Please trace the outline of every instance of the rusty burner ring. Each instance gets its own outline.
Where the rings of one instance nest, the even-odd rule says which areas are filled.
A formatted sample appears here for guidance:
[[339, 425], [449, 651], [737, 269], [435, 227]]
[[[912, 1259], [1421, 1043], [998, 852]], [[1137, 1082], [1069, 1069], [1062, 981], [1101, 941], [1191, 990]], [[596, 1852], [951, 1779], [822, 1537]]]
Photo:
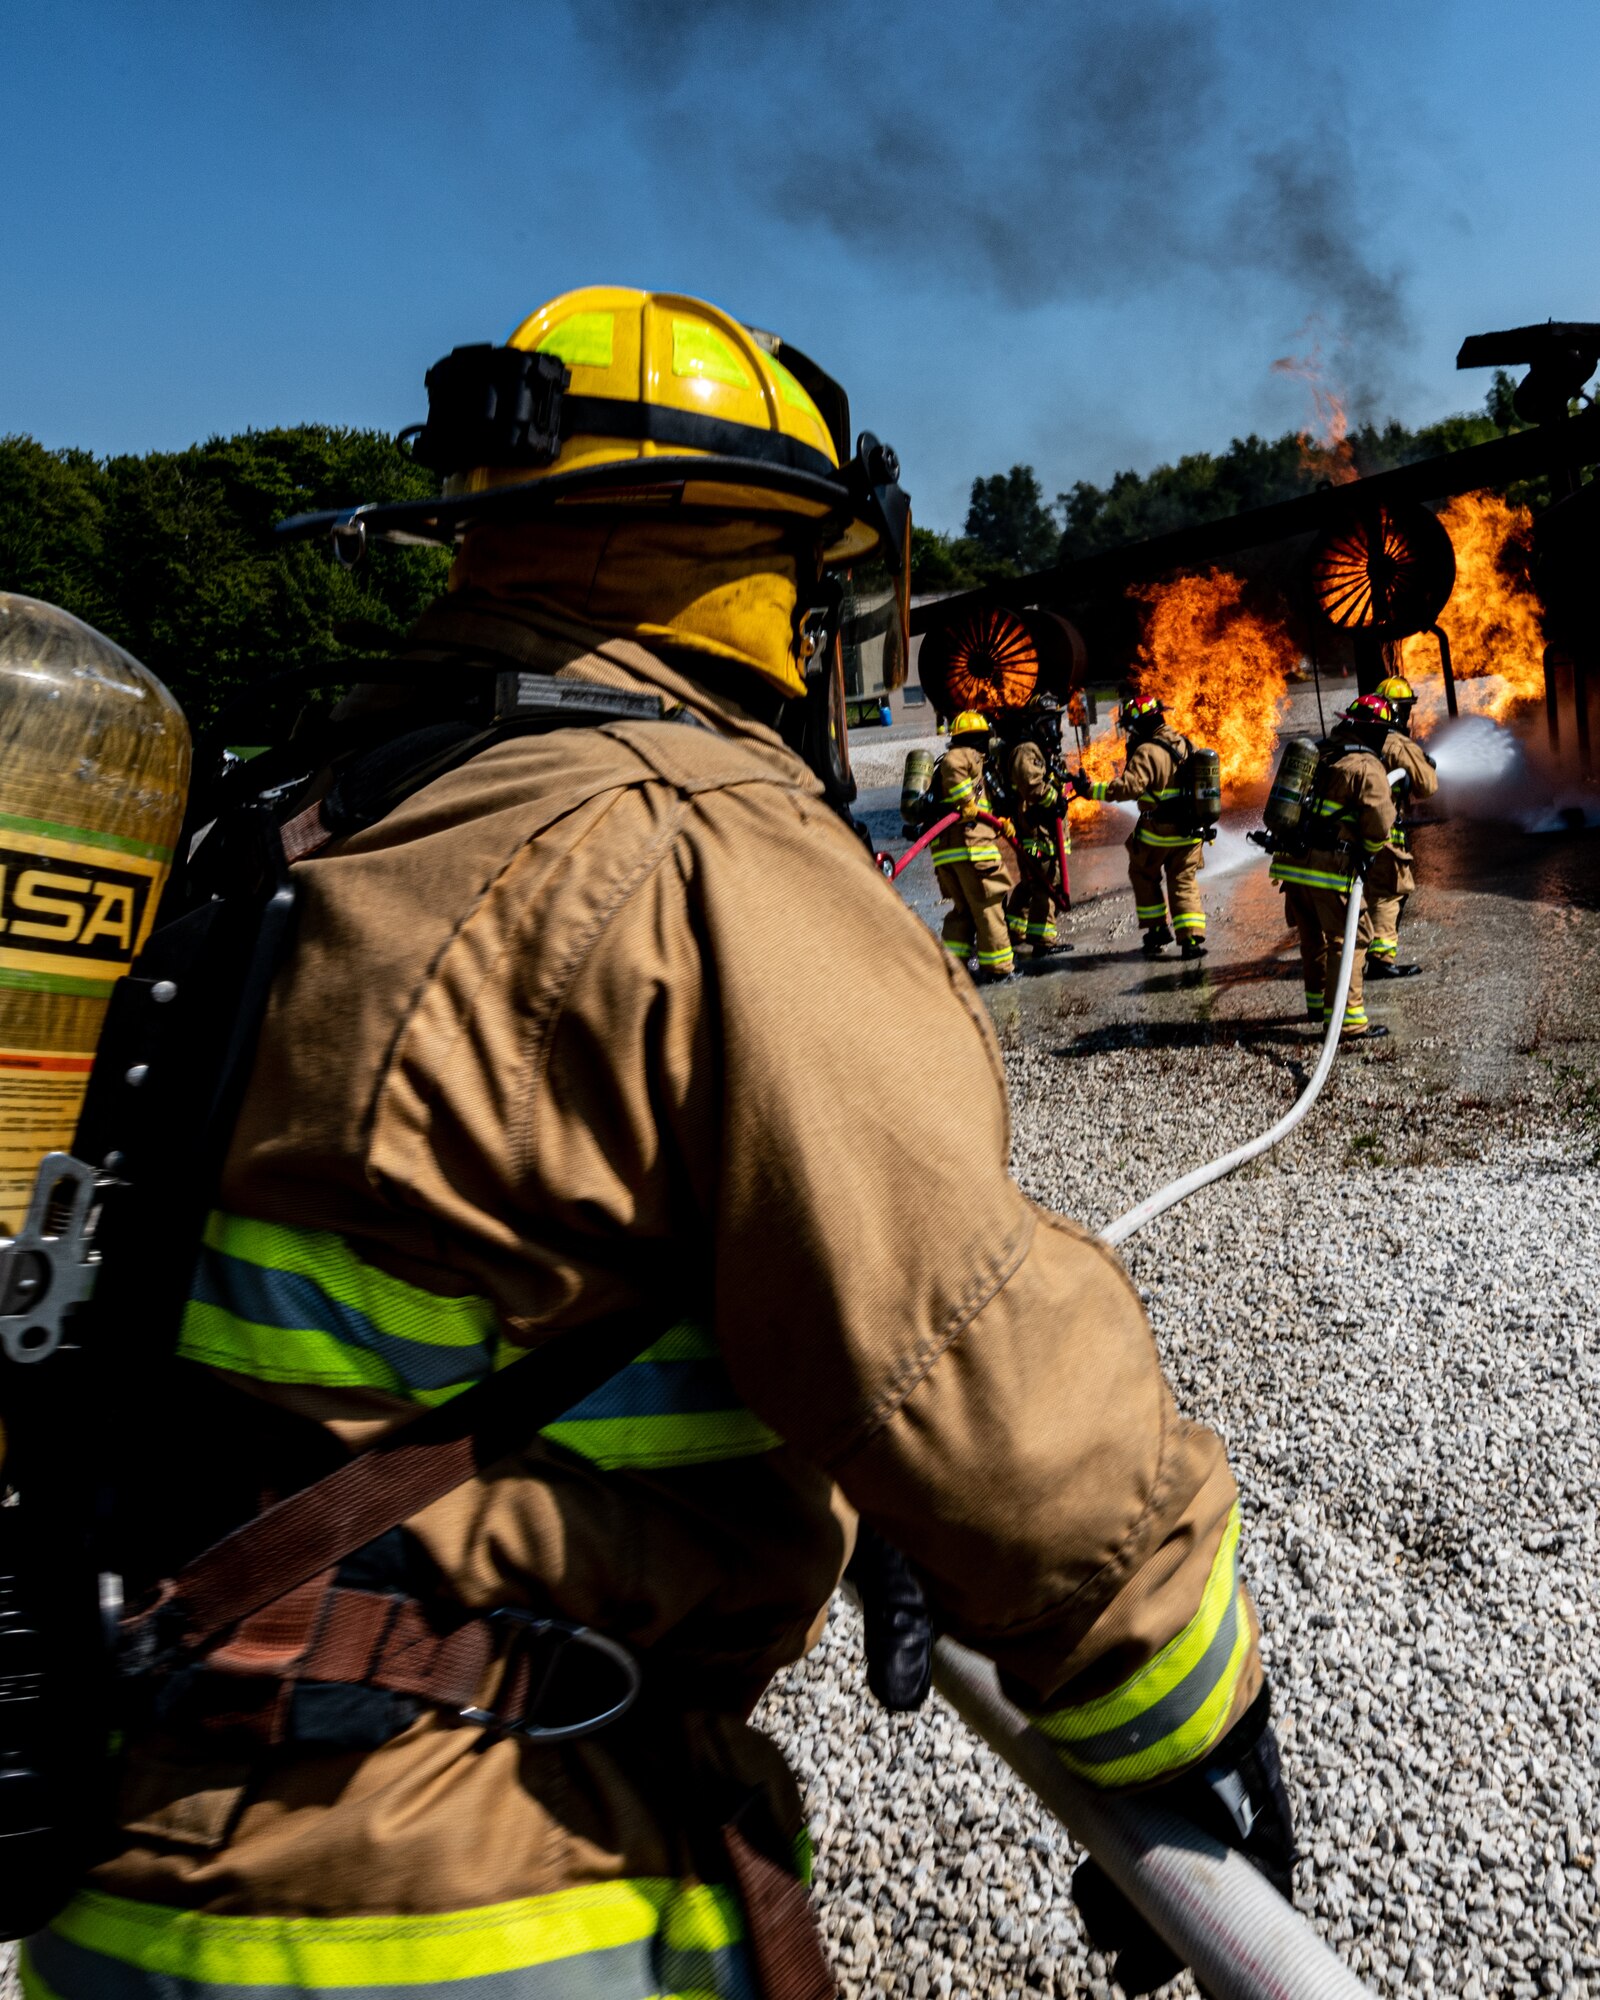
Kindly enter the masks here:
[[1457, 575], [1454, 549], [1445, 527], [1431, 511], [1418, 504], [1373, 507], [1323, 531], [1310, 553], [1310, 584], [1318, 610], [1334, 627], [1363, 632], [1379, 640], [1395, 640], [1433, 627], [1450, 596]]
[[989, 715], [1024, 708], [1043, 696], [1062, 702], [1083, 677], [1086, 655], [1081, 637], [1069, 622], [1050, 612], [1036, 609], [1019, 612], [1001, 607], [983, 607], [927, 631], [917, 657], [920, 683], [938, 714], [949, 716], [971, 707]]

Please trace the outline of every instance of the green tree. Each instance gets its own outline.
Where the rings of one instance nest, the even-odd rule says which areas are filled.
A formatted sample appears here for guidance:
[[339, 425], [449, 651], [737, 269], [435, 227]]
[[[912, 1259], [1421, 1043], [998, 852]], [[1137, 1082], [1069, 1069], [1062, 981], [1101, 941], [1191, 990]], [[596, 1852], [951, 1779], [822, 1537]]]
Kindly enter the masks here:
[[911, 585], [914, 595], [940, 594], [970, 589], [992, 581], [1010, 578], [1018, 573], [1015, 563], [997, 558], [970, 536], [955, 537], [913, 525], [912, 536]]
[[100, 627], [106, 626], [110, 610], [102, 595], [104, 485], [101, 467], [89, 453], [72, 450], [51, 452], [27, 436], [0, 437], [0, 587], [51, 602]]
[[967, 535], [995, 562], [1007, 564], [1018, 574], [1045, 568], [1056, 560], [1061, 532], [1031, 466], [1016, 464], [1007, 473], [974, 480], [965, 527]]
[[353, 571], [335, 563], [323, 544], [278, 542], [273, 527], [286, 515], [352, 503], [427, 497], [437, 489], [434, 478], [386, 435], [312, 425], [214, 439], [183, 451], [97, 460], [82, 451], [50, 452], [28, 437], [0, 439], [0, 587], [46, 598], [101, 628], [158, 673], [199, 724], [248, 681], [346, 654], [351, 628], [361, 628], [367, 647], [397, 639], [444, 586], [449, 561], [444, 551], [379, 549]]
[[1118, 472], [1104, 488], [1082, 481], [1057, 499], [1065, 525], [1060, 552], [1067, 561], [1312, 492], [1341, 463], [1361, 477], [1487, 441], [1520, 424], [1510, 409], [1510, 379], [1497, 373], [1484, 412], [1456, 415], [1413, 432], [1397, 422], [1358, 425], [1333, 453], [1295, 432], [1269, 441], [1256, 436], [1233, 440], [1225, 452], [1193, 454], [1145, 474]]

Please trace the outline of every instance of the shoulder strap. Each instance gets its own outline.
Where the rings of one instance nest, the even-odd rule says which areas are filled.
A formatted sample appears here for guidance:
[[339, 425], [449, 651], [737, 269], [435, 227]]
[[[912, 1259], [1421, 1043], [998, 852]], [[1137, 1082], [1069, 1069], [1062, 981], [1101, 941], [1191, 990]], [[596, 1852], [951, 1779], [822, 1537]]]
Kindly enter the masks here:
[[537, 1433], [623, 1367], [648, 1343], [649, 1333], [630, 1312], [555, 1334], [521, 1360], [433, 1410], [395, 1429], [346, 1464], [290, 1495], [199, 1554], [161, 1588], [158, 1603], [129, 1625], [155, 1621], [158, 1633], [198, 1652], [220, 1632], [339, 1563], [378, 1536], [398, 1526], [490, 1465], [529, 1444]]

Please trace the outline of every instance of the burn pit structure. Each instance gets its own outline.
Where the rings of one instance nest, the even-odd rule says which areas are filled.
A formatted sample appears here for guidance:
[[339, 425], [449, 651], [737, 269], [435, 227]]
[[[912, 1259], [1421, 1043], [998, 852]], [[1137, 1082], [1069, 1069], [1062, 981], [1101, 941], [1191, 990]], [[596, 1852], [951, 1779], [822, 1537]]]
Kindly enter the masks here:
[[1600, 361], [1600, 323], [1552, 322], [1467, 338], [1457, 356], [1457, 368], [1528, 365], [1513, 404], [1530, 429], [1270, 505], [1217, 519], [913, 607], [910, 630], [938, 648], [937, 635], [985, 613], [1067, 612], [1114, 598], [1128, 587], [1215, 564], [1249, 550], [1315, 536], [1307, 578], [1313, 605], [1331, 623], [1351, 631], [1359, 691], [1370, 693], [1395, 666], [1399, 638], [1428, 630], [1439, 640], [1447, 704], [1455, 713], [1455, 686], [1447, 642], [1437, 623], [1455, 568], [1447, 533], [1423, 503], [1545, 476], [1559, 496], [1534, 522], [1534, 581], [1544, 608], [1546, 716], [1552, 752], [1590, 778], [1600, 770], [1600, 597], [1593, 580], [1600, 564], [1600, 482], [1583, 484], [1583, 468], [1600, 464], [1600, 407], [1569, 414]]

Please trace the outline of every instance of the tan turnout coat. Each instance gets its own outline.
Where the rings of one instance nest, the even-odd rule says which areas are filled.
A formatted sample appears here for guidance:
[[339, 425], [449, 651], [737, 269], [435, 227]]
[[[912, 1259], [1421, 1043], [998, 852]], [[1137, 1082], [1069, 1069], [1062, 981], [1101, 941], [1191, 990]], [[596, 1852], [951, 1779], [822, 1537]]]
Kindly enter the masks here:
[[[434, 1292], [488, 1296], [512, 1340], [530, 1345], [621, 1307], [636, 1309], [644, 1339], [681, 1310], [704, 1315], [738, 1396], [783, 1442], [762, 1455], [675, 1470], [609, 1473], [543, 1442], [440, 1501], [409, 1525], [449, 1596], [470, 1607], [534, 1603], [617, 1636], [640, 1654], [659, 1727], [682, 1732], [699, 1764], [767, 1782], [782, 1815], [799, 1825], [791, 1782], [745, 1718], [769, 1678], [817, 1635], [861, 1509], [920, 1566], [941, 1621], [993, 1657], [1034, 1704], [1081, 1700], [1127, 1679], [1193, 1617], [1236, 1496], [1218, 1439], [1176, 1411], [1141, 1306], [1115, 1257], [1080, 1228], [1026, 1200], [1009, 1176], [1007, 1095], [993, 1031], [969, 983], [894, 893], [778, 737], [632, 642], [583, 647], [456, 601], [425, 620], [422, 643], [670, 695], [711, 725], [625, 724], [508, 741], [427, 786], [371, 828], [298, 865], [305, 899], [298, 946], [277, 987], [222, 1192], [230, 1212], [342, 1234], [378, 1267]], [[381, 1749], [208, 1768], [203, 1746], [134, 1747], [124, 1842], [94, 1879], [114, 1895], [220, 1913], [360, 1916], [464, 1909], [615, 1878], [689, 1872], [678, 1793], [607, 1734], [557, 1750], [494, 1741], [431, 1711]], [[316, 1418], [353, 1444], [411, 1409], [375, 1392], [253, 1383], [249, 1398]], [[1252, 1624], [1234, 1715], [1259, 1689]]]

